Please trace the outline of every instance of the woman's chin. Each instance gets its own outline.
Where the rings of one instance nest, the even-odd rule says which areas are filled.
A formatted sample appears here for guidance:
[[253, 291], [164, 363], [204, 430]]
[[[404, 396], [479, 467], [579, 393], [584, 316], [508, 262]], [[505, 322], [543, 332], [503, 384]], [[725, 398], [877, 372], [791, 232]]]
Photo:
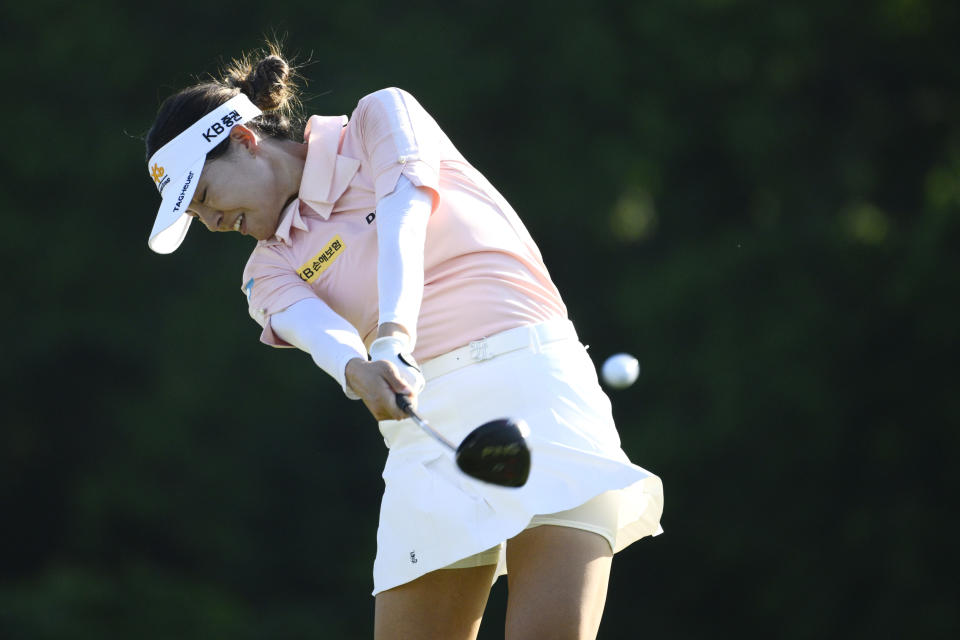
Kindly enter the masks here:
[[275, 234], [275, 230], [273, 231], [265, 231], [262, 229], [256, 228], [254, 229], [247, 229], [245, 235], [257, 241], [261, 241], [270, 239]]

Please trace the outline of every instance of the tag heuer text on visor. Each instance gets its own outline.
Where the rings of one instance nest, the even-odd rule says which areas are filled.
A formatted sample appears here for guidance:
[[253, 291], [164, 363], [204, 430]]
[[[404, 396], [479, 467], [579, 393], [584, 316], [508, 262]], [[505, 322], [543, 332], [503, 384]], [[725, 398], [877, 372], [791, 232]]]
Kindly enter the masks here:
[[245, 123], [263, 113], [243, 94], [239, 94], [203, 117], [157, 151], [148, 162], [148, 170], [163, 198], [148, 241], [149, 248], [160, 254], [172, 253], [181, 243], [193, 218], [186, 213], [193, 196], [207, 153], [225, 139], [235, 125]]

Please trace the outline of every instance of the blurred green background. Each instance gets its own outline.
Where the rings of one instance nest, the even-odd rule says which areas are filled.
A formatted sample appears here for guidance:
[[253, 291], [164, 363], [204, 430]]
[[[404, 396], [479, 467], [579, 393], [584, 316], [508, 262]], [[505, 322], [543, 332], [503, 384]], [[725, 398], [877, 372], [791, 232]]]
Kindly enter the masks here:
[[[385, 86], [401, 86], [416, 95], [462, 151], [507, 197], [528, 225], [596, 363], [618, 350], [637, 354], [644, 371], [634, 387], [611, 395], [626, 452], [666, 483], [665, 536], [639, 542], [616, 558], [601, 639], [740, 637], [935, 638], [959, 632], [954, 459], [960, 415], [957, 373], [960, 271], [960, 7], [954, 0], [787, 0], [654, 0], [646, 2], [365, 2], [4, 2], [0, 30], [4, 75], [0, 259], [6, 277], [0, 441], [0, 638], [358, 638], [372, 635], [371, 571], [385, 451], [374, 422], [302, 354], [263, 347], [238, 286], [251, 243], [196, 228], [174, 257], [153, 255], [145, 245], [158, 198], [146, 171], [142, 138], [163, 98], [275, 33], [286, 34], [286, 51], [306, 63], [308, 113], [349, 114], [361, 95]], [[503, 637], [504, 581], [495, 588], [480, 637]]]

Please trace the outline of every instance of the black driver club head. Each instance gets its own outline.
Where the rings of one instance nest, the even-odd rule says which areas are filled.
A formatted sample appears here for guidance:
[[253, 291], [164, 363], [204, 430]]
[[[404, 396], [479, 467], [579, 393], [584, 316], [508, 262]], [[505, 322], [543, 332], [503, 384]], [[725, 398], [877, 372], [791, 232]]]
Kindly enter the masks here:
[[489, 483], [509, 487], [521, 487], [526, 483], [530, 468], [530, 453], [525, 437], [530, 430], [523, 421], [506, 418], [489, 421], [472, 431], [461, 443], [456, 451], [455, 457], [458, 467], [468, 475]]

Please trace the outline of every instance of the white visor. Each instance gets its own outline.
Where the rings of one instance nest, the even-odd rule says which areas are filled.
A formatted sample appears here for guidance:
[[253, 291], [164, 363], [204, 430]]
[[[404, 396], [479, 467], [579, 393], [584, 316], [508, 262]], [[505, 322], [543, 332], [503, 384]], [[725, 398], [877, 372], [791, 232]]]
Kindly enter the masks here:
[[193, 218], [186, 213], [193, 196], [208, 152], [225, 139], [235, 125], [245, 123], [263, 113], [242, 92], [207, 114], [157, 151], [148, 162], [148, 171], [163, 198], [149, 237], [148, 246], [154, 251], [161, 254], [173, 253], [181, 243]]

